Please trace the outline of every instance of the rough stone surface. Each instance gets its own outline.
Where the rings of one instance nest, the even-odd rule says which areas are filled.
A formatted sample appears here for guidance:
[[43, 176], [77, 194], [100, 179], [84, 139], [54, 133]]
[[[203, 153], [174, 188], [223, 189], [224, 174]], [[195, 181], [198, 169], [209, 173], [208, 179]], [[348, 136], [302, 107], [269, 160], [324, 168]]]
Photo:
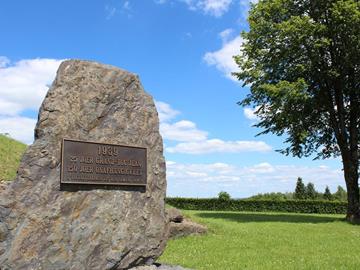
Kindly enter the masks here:
[[182, 266], [165, 265], [160, 265], [158, 266], [152, 265], [148, 266], [140, 266], [133, 268], [130, 269], [133, 270], [191, 270], [191, 269], [180, 267]]
[[182, 223], [180, 222], [182, 222], [184, 218], [180, 210], [176, 208], [171, 207], [166, 209], [166, 214], [168, 222]]
[[[57, 76], [40, 109], [38, 121], [35, 131], [36, 140], [27, 150], [22, 159], [17, 178], [0, 193], [0, 269], [7, 269], [63, 269], [70, 270], [93, 269], [124, 269], [143, 264], [150, 264], [162, 253], [166, 239], [164, 200], [166, 188], [165, 166], [162, 139], [159, 133], [158, 117], [152, 97], [144, 92], [137, 76], [114, 67], [86, 61], [70, 60], [62, 63], [58, 71]], [[59, 191], [60, 157], [61, 141], [63, 137], [72, 139], [147, 147], [148, 151], [148, 183], [146, 192], [99, 190], [71, 192]]]
[[207, 227], [187, 219], [184, 219], [181, 223], [171, 222], [168, 223], [168, 227], [169, 233], [168, 237], [171, 238], [175, 238], [182, 237], [194, 234], [203, 234], [207, 232]]
[[1, 192], [6, 189], [9, 183], [7, 180], [6, 182], [4, 181], [5, 182], [0, 181], [0, 192]]

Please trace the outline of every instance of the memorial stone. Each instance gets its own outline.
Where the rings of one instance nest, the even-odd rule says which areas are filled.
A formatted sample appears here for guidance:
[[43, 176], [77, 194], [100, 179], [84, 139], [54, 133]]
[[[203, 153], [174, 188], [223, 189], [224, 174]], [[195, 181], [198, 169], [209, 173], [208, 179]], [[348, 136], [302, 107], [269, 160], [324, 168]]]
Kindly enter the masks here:
[[[162, 139], [159, 133], [159, 123], [158, 116], [152, 97], [144, 91], [137, 76], [112, 66], [87, 61], [69, 60], [61, 63], [56, 77], [41, 106], [35, 132], [35, 141], [27, 150], [22, 159], [16, 179], [0, 193], [0, 269], [64, 269], [68, 270], [95, 269], [127, 269], [138, 265], [151, 264], [163, 251], [166, 241], [166, 223], [164, 200], [166, 189], [166, 181]], [[80, 143], [91, 145], [89, 152], [84, 148], [77, 148]], [[139, 157], [132, 155], [138, 150]], [[65, 178], [59, 179], [62, 173]]]

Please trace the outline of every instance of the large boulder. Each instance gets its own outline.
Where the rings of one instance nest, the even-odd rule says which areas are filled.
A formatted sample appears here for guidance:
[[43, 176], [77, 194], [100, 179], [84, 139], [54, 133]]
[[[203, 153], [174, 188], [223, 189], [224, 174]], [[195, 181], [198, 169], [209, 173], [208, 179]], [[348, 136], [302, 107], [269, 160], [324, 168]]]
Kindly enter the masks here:
[[[35, 132], [35, 141], [27, 150], [22, 159], [16, 179], [0, 193], [0, 269], [57, 269], [75, 270], [88, 269], [126, 269], [137, 265], [150, 264], [162, 253], [166, 240], [164, 200], [166, 189], [166, 181], [162, 139], [159, 133], [158, 115], [151, 96], [145, 93], [137, 76], [115, 67], [87, 61], [69, 60], [60, 65], [56, 78], [41, 106]], [[72, 139], [143, 147], [147, 147], [147, 182], [146, 191], [104, 190], [100, 189], [72, 192], [60, 190], [60, 156], [61, 142], [64, 137]]]

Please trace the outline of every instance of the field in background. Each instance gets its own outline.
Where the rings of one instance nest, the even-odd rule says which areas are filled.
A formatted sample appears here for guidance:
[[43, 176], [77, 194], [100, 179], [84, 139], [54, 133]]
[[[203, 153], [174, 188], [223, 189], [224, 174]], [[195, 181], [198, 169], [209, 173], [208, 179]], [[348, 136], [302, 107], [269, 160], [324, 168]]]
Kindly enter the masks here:
[[344, 215], [295, 214], [289, 213], [230, 212], [212, 211], [196, 211], [188, 210], [182, 212], [195, 221], [208, 225], [209, 233], [203, 236], [192, 236], [169, 241], [166, 249], [159, 261], [166, 263], [175, 264], [194, 269], [214, 270], [223, 269], [229, 270], [252, 269], [360, 269], [360, 226], [352, 225], [343, 221]]
[[0, 134], [0, 181], [5, 181], [12, 180], [16, 176], [16, 172], [19, 165], [20, 160], [27, 146], [24, 144], [8, 137], [4, 135]]

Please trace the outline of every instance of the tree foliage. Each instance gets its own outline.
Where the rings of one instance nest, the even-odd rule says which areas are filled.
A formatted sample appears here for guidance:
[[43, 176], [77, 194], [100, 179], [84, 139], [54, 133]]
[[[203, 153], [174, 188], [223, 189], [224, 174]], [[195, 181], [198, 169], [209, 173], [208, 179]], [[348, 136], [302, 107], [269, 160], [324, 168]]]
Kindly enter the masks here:
[[309, 182], [306, 187], [305, 191], [306, 195], [306, 199], [313, 200], [315, 200], [317, 197], [317, 191], [316, 193], [315, 187], [313, 183]]
[[340, 201], [346, 201], [347, 197], [347, 194], [345, 190], [340, 185], [339, 187], [338, 185], [337, 190], [333, 195], [334, 199]]
[[218, 198], [220, 200], [230, 200], [231, 197], [230, 197], [229, 193], [225, 192], [226, 191], [221, 191], [220, 193], [219, 191]]
[[360, 116], [360, 0], [324, 0], [320, 1], [300, 0], [261, 0], [250, 9], [249, 18], [250, 31], [242, 33], [244, 41], [241, 53], [234, 58], [241, 71], [233, 74], [246, 85], [250, 86], [250, 94], [239, 103], [244, 106], [252, 105], [257, 108], [255, 113], [260, 119], [256, 126], [263, 129], [260, 134], [272, 133], [285, 136], [286, 147], [278, 151], [287, 155], [291, 154], [298, 157], [309, 156], [316, 153], [316, 158], [325, 158], [341, 155], [344, 168], [344, 175], [348, 192], [348, 218], [360, 218], [358, 178], [360, 131], [359, 125]]
[[306, 198], [306, 189], [301, 177], [298, 177], [295, 189], [294, 196], [295, 199], [302, 200]]
[[323, 198], [326, 200], [332, 200], [332, 195], [328, 186], [326, 186], [325, 191], [323, 195]]
[[272, 192], [268, 193], [261, 193], [250, 197], [249, 200], [264, 200], [279, 201], [283, 201], [287, 200], [292, 199], [293, 195], [292, 193], [291, 193]]

